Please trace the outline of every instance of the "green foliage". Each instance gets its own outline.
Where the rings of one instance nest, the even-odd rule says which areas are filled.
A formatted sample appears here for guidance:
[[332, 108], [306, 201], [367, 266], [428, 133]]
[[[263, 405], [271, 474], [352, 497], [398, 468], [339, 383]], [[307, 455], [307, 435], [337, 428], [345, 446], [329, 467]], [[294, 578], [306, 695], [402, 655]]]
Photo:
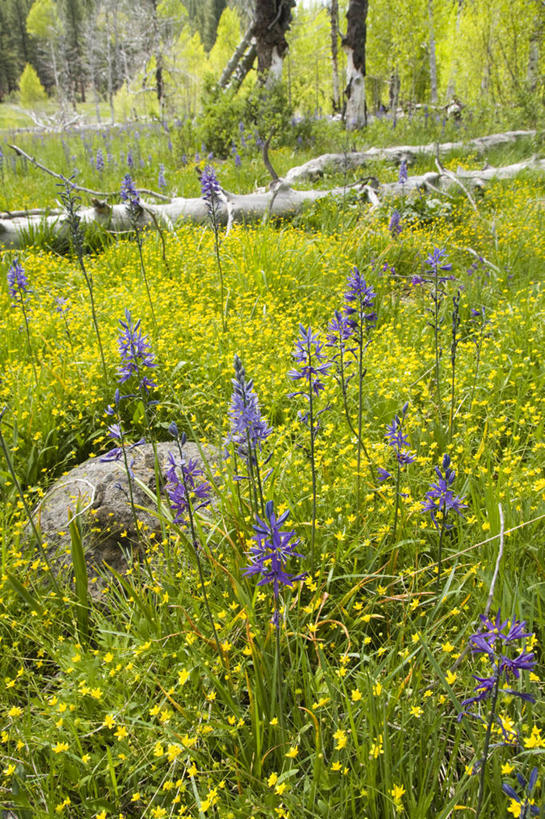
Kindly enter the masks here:
[[47, 40], [52, 38], [58, 33], [60, 25], [56, 4], [51, 0], [36, 0], [31, 8], [27, 17], [26, 24], [27, 31], [33, 36], [39, 39]]
[[237, 93], [231, 90], [222, 91], [210, 76], [207, 82], [203, 102], [203, 111], [199, 121], [199, 131], [206, 146], [216, 156], [224, 158], [229, 155], [233, 145], [238, 145], [240, 140], [240, 122], [244, 127], [245, 131], [264, 140], [272, 136], [274, 145], [289, 144], [293, 138], [290, 123], [292, 112], [284, 85], [278, 84], [271, 89], [267, 89], [257, 84], [249, 90]]
[[33, 66], [27, 63], [19, 81], [21, 103], [26, 106], [31, 106], [36, 103], [43, 101], [48, 97], [39, 79], [36, 71]]
[[212, 77], [207, 78], [203, 95], [202, 113], [199, 119], [198, 129], [208, 150], [213, 152], [215, 156], [222, 158], [229, 155], [232, 145], [236, 142], [239, 132], [239, 122], [244, 121], [246, 109], [246, 99], [244, 94], [238, 94], [233, 91], [222, 91]]

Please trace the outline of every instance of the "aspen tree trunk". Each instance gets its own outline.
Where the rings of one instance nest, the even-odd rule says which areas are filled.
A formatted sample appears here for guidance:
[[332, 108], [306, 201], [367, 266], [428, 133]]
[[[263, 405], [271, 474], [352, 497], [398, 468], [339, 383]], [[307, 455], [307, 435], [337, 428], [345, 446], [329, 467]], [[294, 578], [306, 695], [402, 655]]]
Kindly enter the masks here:
[[347, 33], [342, 42], [347, 58], [346, 76], [347, 84], [345, 91], [346, 98], [345, 121], [347, 130], [353, 130], [365, 127], [367, 123], [367, 113], [365, 93], [365, 80], [366, 68], [365, 64], [366, 46], [366, 22], [368, 7], [368, 0], [350, 0], [347, 15]]
[[540, 49], [543, 36], [545, 24], [545, 11], [543, 5], [539, 5], [533, 20], [529, 43], [529, 50], [527, 72], [527, 85], [530, 92], [534, 93], [538, 85], [539, 71]]
[[340, 89], [338, 63], [338, 39], [339, 35], [338, 14], [338, 0], [331, 0], [329, 10], [331, 25], [331, 48], [332, 70], [332, 103], [333, 113], [337, 113], [341, 110]]

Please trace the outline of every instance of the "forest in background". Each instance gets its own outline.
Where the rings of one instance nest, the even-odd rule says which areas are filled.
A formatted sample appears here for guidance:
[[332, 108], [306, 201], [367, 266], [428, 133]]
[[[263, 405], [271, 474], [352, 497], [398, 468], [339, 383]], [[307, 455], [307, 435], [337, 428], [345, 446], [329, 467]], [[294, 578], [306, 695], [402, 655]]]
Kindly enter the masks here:
[[[0, 7], [0, 101], [14, 101], [32, 109], [48, 96], [69, 110], [86, 101], [96, 104], [96, 113], [119, 121], [137, 117], [192, 116], [201, 111], [208, 76], [217, 80], [253, 18], [253, 3], [243, 0], [145, 0], [139, 4], [121, 0], [4, 0]], [[466, 105], [483, 111], [514, 106], [527, 121], [538, 118], [543, 102], [545, 3], [541, 0], [419, 0], [398, 2], [393, 16], [390, 0], [371, 0], [367, 14], [366, 81], [367, 105], [371, 111], [417, 104], [445, 106], [455, 95]], [[316, 1], [313, 5], [296, 4], [287, 38], [289, 45], [284, 72], [289, 97], [299, 115], [324, 116], [333, 112], [331, 4]], [[344, 61], [340, 40], [346, 27], [346, 0], [340, 0], [338, 6], [340, 34], [336, 37], [342, 88]], [[160, 100], [157, 79], [158, 65], [162, 71]]]

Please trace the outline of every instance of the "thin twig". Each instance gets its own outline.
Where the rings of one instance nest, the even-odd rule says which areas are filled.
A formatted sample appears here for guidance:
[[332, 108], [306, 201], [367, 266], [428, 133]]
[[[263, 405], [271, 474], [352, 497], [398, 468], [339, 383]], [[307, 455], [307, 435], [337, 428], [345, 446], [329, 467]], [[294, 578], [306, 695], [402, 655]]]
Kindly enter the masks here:
[[469, 191], [462, 183], [455, 174], [443, 167], [437, 157], [435, 160], [435, 164], [441, 174], [447, 177], [453, 181], [460, 187], [466, 196], [472, 207], [475, 213], [480, 216], [477, 206], [474, 199]]
[[[119, 196], [119, 191], [109, 192], [102, 192], [77, 185], [74, 182], [63, 175], [55, 172], [48, 168], [14, 144], [8, 145], [18, 155], [23, 157], [32, 164], [39, 169], [59, 180], [69, 185], [74, 189], [98, 197], [109, 198]], [[158, 199], [167, 202], [172, 202], [171, 198], [149, 189], [139, 188], [138, 192], [153, 196]]]

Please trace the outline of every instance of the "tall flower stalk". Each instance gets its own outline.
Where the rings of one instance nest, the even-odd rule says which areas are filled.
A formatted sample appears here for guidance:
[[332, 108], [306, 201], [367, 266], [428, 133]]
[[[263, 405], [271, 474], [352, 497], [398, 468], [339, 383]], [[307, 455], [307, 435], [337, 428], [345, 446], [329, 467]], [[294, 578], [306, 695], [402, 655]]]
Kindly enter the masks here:
[[138, 249], [141, 274], [143, 279], [150, 307], [153, 325], [155, 333], [157, 333], [157, 322], [143, 256], [143, 250], [142, 229], [140, 223], [140, 219], [143, 209], [140, 201], [140, 197], [135, 187], [130, 174], [126, 174], [123, 179], [121, 187], [121, 198], [126, 204], [130, 222], [134, 232]]
[[78, 213], [81, 200], [75, 193], [74, 187], [70, 180], [66, 180], [60, 192], [60, 197], [65, 211], [73, 249], [75, 253], [89, 293], [92, 320], [98, 344], [102, 367], [106, 382], [108, 382], [108, 375], [95, 305], [93, 274], [87, 270], [84, 260], [83, 231], [81, 227], [81, 218]]
[[461, 320], [460, 315], [460, 309], [461, 291], [459, 288], [452, 299], [453, 303], [451, 324], [452, 328], [451, 339], [450, 359], [451, 363], [451, 402], [449, 418], [449, 441], [452, 441], [454, 429], [455, 405], [455, 386], [456, 364], [457, 350], [460, 339], [458, 332]]
[[14, 304], [20, 305], [23, 316], [28, 349], [34, 376], [35, 383], [38, 384], [38, 379], [30, 333], [27, 300], [31, 291], [28, 284], [28, 280], [23, 267], [17, 258], [15, 259], [8, 270], [7, 277], [8, 287], [10, 295]]
[[429, 324], [432, 328], [434, 335], [435, 373], [435, 380], [436, 396], [438, 411], [441, 412], [440, 360], [442, 352], [440, 333], [442, 323], [441, 308], [445, 295], [444, 283], [453, 277], [441, 275], [452, 270], [452, 265], [445, 260], [446, 253], [444, 249], [436, 248], [425, 261], [428, 268], [426, 281], [430, 281], [432, 288], [431, 292], [432, 308], [427, 311], [431, 313], [431, 320]]
[[127, 444], [126, 437], [123, 429], [120, 411], [121, 394], [117, 387], [114, 396], [114, 404], [107, 407], [106, 414], [115, 418], [115, 422], [108, 427], [108, 437], [112, 439], [117, 445], [99, 459], [103, 462], [116, 461], [123, 460], [124, 467], [127, 478], [129, 500], [136, 541], [139, 537], [139, 526], [134, 495], [132, 461], [130, 464], [128, 453], [132, 449], [145, 443], [145, 438], [133, 444]]
[[169, 452], [169, 467], [166, 471], [167, 484], [166, 488], [172, 510], [175, 514], [174, 523], [189, 529], [194, 556], [197, 564], [203, 599], [212, 630], [219, 658], [226, 671], [225, 662], [217, 631], [208, 598], [200, 553], [201, 548], [197, 534], [195, 520], [195, 513], [198, 509], [206, 507], [210, 503], [211, 487], [207, 481], [202, 480], [203, 471], [195, 460], [185, 458], [183, 448], [187, 439], [185, 433], [180, 434], [177, 426], [174, 421], [169, 428], [169, 432], [176, 442], [179, 455], [179, 462], [173, 454]]
[[[395, 415], [393, 420], [387, 428], [386, 437], [389, 444], [395, 452], [396, 459], [395, 504], [392, 531], [392, 538], [395, 543], [401, 495], [400, 490], [401, 469], [415, 460], [413, 455], [409, 452], [409, 443], [407, 438], [403, 431], [403, 426], [408, 408], [408, 402], [406, 402], [401, 411], [401, 415]], [[384, 469], [380, 469], [380, 480], [385, 480], [391, 477], [391, 474]]]
[[243, 570], [244, 576], [260, 576], [257, 586], [272, 584], [274, 599], [274, 610], [272, 619], [276, 632], [276, 651], [278, 712], [282, 724], [283, 719], [283, 690], [284, 682], [282, 672], [280, 646], [280, 587], [292, 588], [294, 583], [304, 579], [306, 573], [294, 575], [284, 571], [288, 560], [295, 557], [303, 558], [301, 554], [295, 550], [299, 543], [293, 531], [282, 531], [281, 527], [289, 516], [289, 511], [276, 515], [273, 501], [268, 501], [265, 506], [265, 513], [262, 520], [258, 515], [254, 527], [254, 535], [255, 545], [251, 547], [249, 553], [250, 565]]
[[239, 356], [235, 354], [234, 363], [235, 377], [232, 381], [233, 390], [229, 415], [231, 423], [231, 429], [228, 441], [233, 443], [236, 455], [246, 464], [250, 486], [250, 502], [255, 514], [264, 514], [263, 485], [260, 463], [260, 455], [262, 444], [273, 430], [261, 416], [258, 399], [254, 389], [253, 380], [247, 380], [245, 371]]
[[214, 242], [215, 254], [220, 286], [220, 310], [222, 321], [222, 328], [225, 333], [227, 327], [227, 306], [225, 302], [223, 273], [220, 250], [220, 239], [219, 230], [220, 226], [221, 194], [221, 187], [216, 176], [214, 169], [210, 166], [206, 166], [200, 177], [202, 199], [204, 199], [213, 231], [214, 235]]
[[451, 488], [456, 476], [454, 470], [450, 467], [451, 461], [449, 454], [444, 454], [442, 462], [443, 473], [439, 467], [435, 467], [437, 479], [435, 483], [432, 483], [422, 503], [422, 513], [428, 512], [434, 525], [439, 532], [438, 557], [436, 590], [439, 594], [440, 580], [442, 568], [442, 547], [445, 533], [453, 528], [453, 524], [449, 523], [449, 516], [452, 511], [462, 518], [463, 514], [462, 509], [467, 506], [461, 497], [454, 494]]
[[363, 441], [362, 435], [363, 419], [363, 381], [368, 369], [364, 365], [364, 355], [370, 342], [370, 331], [375, 325], [377, 318], [374, 304], [376, 295], [372, 287], [368, 285], [359, 270], [355, 267], [348, 279], [348, 286], [345, 295], [346, 305], [344, 311], [347, 318], [347, 324], [352, 330], [354, 339], [356, 343], [358, 398], [357, 431], [357, 508], [360, 504], [361, 478], [361, 461], [362, 451], [366, 455], [374, 478], [372, 461]]
[[[493, 621], [485, 615], [480, 616], [482, 624], [481, 630], [470, 637], [469, 641], [472, 653], [484, 656], [489, 664], [490, 675], [483, 677], [473, 675], [477, 683], [474, 689], [474, 695], [462, 702], [463, 711], [458, 716], [459, 721], [466, 715], [472, 715], [486, 724], [486, 730], [480, 767], [479, 788], [475, 819], [479, 819], [482, 812], [487, 764], [489, 756], [492, 727], [498, 721], [501, 729], [505, 733], [502, 721], [498, 719], [497, 708], [499, 696], [505, 694], [518, 697], [532, 703], [536, 701], [533, 696], [509, 686], [510, 680], [516, 681], [520, 680], [522, 672], [532, 670], [536, 663], [534, 654], [525, 650], [525, 646], [515, 648], [520, 652], [515, 657], [510, 650], [517, 641], [534, 638], [532, 634], [525, 631], [525, 621], [509, 620], [502, 621], [500, 609]], [[488, 718], [473, 709], [485, 702], [490, 702]], [[504, 684], [500, 686], [503, 679]]]
[[317, 411], [315, 402], [320, 393], [325, 388], [321, 378], [327, 375], [332, 364], [326, 361], [326, 357], [322, 351], [323, 345], [320, 341], [318, 335], [313, 333], [310, 327], [306, 328], [300, 323], [300, 335], [293, 353], [293, 357], [300, 365], [300, 369], [294, 368], [288, 372], [288, 376], [295, 381], [303, 381], [304, 389], [290, 394], [289, 397], [302, 396], [308, 401], [308, 412], [299, 412], [299, 419], [309, 430], [309, 457], [311, 466], [312, 488], [311, 560], [314, 567], [317, 494], [316, 467], [315, 456], [315, 440], [319, 430], [319, 424], [318, 417], [325, 409]]

